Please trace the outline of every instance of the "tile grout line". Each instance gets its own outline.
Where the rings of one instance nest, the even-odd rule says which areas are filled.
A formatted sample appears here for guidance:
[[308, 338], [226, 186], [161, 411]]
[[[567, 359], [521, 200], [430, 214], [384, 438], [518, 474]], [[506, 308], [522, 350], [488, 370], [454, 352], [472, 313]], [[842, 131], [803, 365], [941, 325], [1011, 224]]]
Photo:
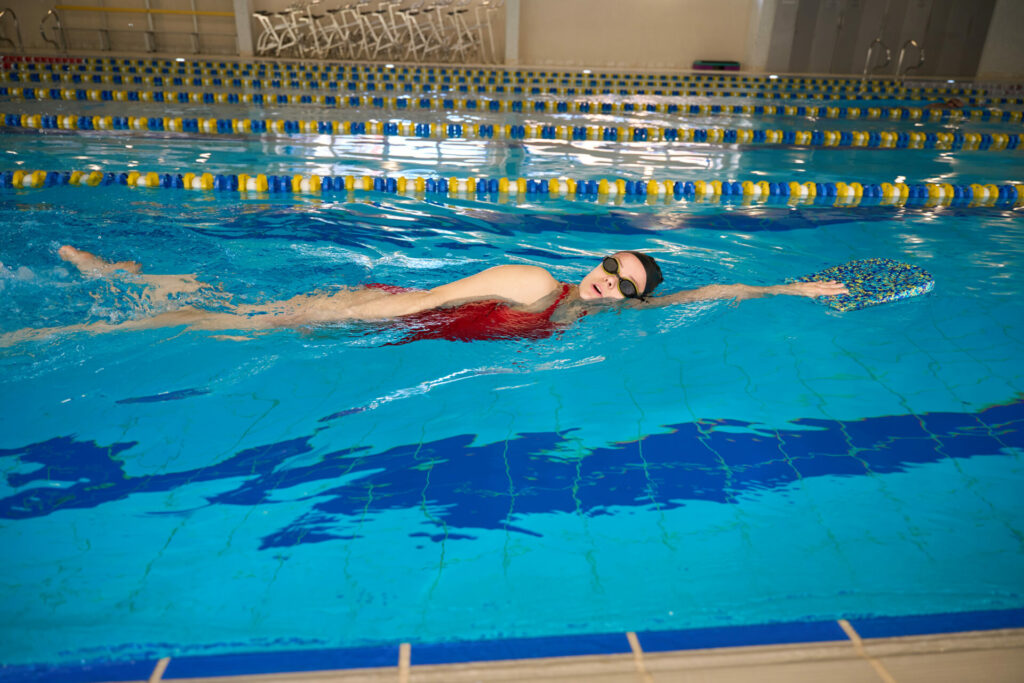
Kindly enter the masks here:
[[632, 631], [625, 633], [632, 652], [636, 669], [643, 683], [653, 683], [653, 679], [646, 670], [643, 660], [643, 652], [636, 633]]
[[896, 683], [895, 679], [878, 659], [869, 656], [864, 648], [862, 639], [847, 619], [841, 619], [837, 621], [838, 624], [851, 641], [858, 654], [870, 664], [881, 679], [886, 683]]
[[171, 659], [170, 657], [165, 657], [158, 660], [148, 680], [148, 683], [159, 683], [162, 679], [164, 673]]
[[411, 652], [411, 643], [401, 643], [399, 649], [398, 671], [399, 675], [399, 683], [408, 683], [410, 676]]

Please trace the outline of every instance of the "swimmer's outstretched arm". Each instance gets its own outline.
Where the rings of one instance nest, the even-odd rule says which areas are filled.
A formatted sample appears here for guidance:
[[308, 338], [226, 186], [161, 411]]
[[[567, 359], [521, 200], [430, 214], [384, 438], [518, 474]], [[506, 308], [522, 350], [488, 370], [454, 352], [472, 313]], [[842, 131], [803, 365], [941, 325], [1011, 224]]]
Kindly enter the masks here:
[[833, 280], [766, 286], [753, 286], [741, 284], [721, 285], [711, 285], [692, 290], [685, 290], [664, 296], [656, 297], [649, 297], [647, 301], [637, 305], [641, 307], [661, 307], [681, 303], [723, 299], [741, 300], [776, 295], [785, 295], [811, 297], [832, 296], [849, 293], [846, 286], [840, 282]]

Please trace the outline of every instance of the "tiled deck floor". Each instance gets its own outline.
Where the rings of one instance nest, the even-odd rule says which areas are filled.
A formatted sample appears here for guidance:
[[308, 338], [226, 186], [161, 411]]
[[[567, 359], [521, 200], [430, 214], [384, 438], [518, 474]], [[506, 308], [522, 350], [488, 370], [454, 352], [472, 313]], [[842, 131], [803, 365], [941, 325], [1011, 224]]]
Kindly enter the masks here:
[[947, 683], [975, 682], [995, 683], [1024, 681], [1024, 628], [936, 635], [842, 641], [815, 644], [722, 648], [661, 653], [549, 658], [431, 666], [400, 666], [370, 669], [212, 678], [149, 679], [187, 683], [280, 683], [293, 681], [305, 683], [440, 683], [478, 681], [528, 681], [532, 683], [583, 681], [598, 683], [783, 683], [825, 682], [832, 683]]

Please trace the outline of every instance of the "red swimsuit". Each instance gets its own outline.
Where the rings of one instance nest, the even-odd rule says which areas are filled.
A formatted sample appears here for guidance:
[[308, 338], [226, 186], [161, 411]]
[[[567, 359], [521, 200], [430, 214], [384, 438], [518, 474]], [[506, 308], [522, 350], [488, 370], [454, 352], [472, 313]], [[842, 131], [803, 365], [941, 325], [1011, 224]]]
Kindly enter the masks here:
[[[507, 303], [495, 300], [475, 301], [451, 308], [432, 309], [394, 319], [397, 324], [410, 330], [410, 334], [397, 343], [407, 343], [412, 341], [430, 339], [444, 339], [456, 341], [511, 339], [544, 339], [560, 329], [560, 325], [551, 321], [552, 314], [570, 291], [570, 285], [563, 283], [559, 296], [548, 308], [539, 312], [528, 312], [511, 308]], [[413, 290], [405, 288], [381, 284], [369, 284], [368, 287], [395, 293]]]

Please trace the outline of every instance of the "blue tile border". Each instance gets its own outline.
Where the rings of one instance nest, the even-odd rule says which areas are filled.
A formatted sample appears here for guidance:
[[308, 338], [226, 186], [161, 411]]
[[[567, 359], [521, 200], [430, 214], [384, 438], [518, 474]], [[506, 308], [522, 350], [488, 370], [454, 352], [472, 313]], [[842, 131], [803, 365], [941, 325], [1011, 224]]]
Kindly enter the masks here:
[[998, 610], [887, 617], [848, 618], [849, 622], [861, 638], [877, 638], [990, 630], [1009, 628], [1024, 628], [1024, 608], [1023, 609]]
[[114, 681], [147, 681], [158, 660], [149, 660], [110, 662], [94, 662], [71, 666], [28, 665], [22, 666], [0, 666], [0, 679], [5, 683], [33, 683], [41, 681], [51, 681], [65, 683], [96, 683]]
[[[292, 650], [269, 652], [174, 657], [163, 676], [168, 679], [398, 666], [399, 648], [395, 646], [328, 649]], [[631, 651], [625, 632], [558, 636], [411, 644], [411, 665], [422, 665], [588, 655], [624, 654]], [[747, 646], [843, 641], [848, 638], [836, 621], [829, 620], [658, 631], [638, 631], [637, 636], [643, 652], [655, 652]], [[862, 638], [879, 638], [1015, 628], [1024, 628], [1024, 608], [908, 616], [847, 618]], [[96, 662], [73, 666], [26, 665], [22, 666], [0, 666], [0, 679], [7, 683], [50, 681], [65, 683], [97, 683], [101, 681], [138, 681], [147, 679], [158, 661], [154, 659], [123, 662]]]
[[166, 679], [313, 671], [398, 666], [399, 649], [397, 644], [393, 646], [333, 649], [291, 650], [269, 652], [173, 657], [164, 675]]
[[814, 642], [843, 641], [849, 639], [836, 621], [817, 621], [813, 622], [797, 622], [757, 625], [744, 625], [683, 630], [636, 632], [639, 643], [643, 652], [653, 652], [761, 645], [770, 645]]
[[629, 653], [631, 649], [625, 633], [609, 633], [543, 637], [518, 638], [482, 641], [459, 641], [447, 643], [411, 644], [411, 665], [442, 664], [468, 662], [567, 656], [616, 654]]

